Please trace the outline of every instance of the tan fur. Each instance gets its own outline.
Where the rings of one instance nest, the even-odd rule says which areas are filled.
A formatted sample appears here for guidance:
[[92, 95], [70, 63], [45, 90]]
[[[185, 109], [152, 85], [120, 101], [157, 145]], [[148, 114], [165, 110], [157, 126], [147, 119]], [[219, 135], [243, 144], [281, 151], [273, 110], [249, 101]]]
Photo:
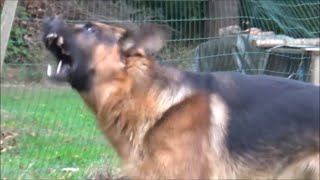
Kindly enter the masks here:
[[276, 178], [280, 180], [281, 179], [319, 179], [320, 174], [319, 165], [320, 164], [319, 159], [319, 154], [314, 154], [316, 155], [311, 155], [296, 161], [295, 161], [289, 165], [282, 171], [281, 172]]

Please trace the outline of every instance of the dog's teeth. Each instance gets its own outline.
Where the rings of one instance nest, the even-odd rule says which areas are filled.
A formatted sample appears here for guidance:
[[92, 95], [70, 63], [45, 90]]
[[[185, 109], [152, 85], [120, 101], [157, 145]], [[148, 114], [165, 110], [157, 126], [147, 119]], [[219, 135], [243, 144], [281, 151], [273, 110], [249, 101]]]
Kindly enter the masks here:
[[60, 35], [57, 41], [57, 45], [59, 46], [63, 45], [64, 41], [63, 37], [61, 36]]
[[48, 34], [46, 38], [48, 39], [51, 38], [56, 38], [57, 36], [57, 34], [55, 33], [51, 33], [49, 34]]
[[61, 59], [58, 65], [56, 73], [58, 74], [60, 72], [62, 65], [62, 61]]
[[47, 66], [47, 74], [50, 78], [51, 77], [53, 73], [52, 72], [52, 67], [49, 63]]
[[53, 41], [57, 36], [57, 34], [55, 33], [52, 33], [48, 34], [46, 38], [48, 41], [48, 45], [51, 45]]
[[53, 41], [56, 37], [57, 37], [59, 36], [55, 33], [51, 33], [47, 35], [46, 39], [48, 40], [48, 44], [51, 45]]

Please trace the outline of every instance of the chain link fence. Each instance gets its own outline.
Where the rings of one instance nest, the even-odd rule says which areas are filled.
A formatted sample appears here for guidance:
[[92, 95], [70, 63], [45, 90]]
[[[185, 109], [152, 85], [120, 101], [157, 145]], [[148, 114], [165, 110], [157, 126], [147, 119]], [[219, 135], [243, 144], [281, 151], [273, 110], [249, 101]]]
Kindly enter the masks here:
[[48, 0], [21, 0], [16, 11], [16, 16], [8, 45], [3, 72], [1, 76], [1, 178], [6, 179], [41, 179], [45, 178], [54, 179], [84, 178], [89, 177], [110, 177], [112, 173], [116, 172], [120, 163], [111, 147], [107, 144], [103, 136], [96, 128], [94, 118], [81, 101], [78, 95], [66, 85], [55, 85], [48, 81], [46, 75], [46, 65], [53, 62], [52, 57], [45, 51], [40, 41], [41, 33], [41, 22], [44, 17], [59, 14], [69, 23], [81, 23], [91, 20], [109, 23], [125, 24], [133, 28], [144, 23], [157, 23], [169, 25], [173, 30], [172, 38], [167, 45], [156, 57], [157, 61], [163, 65], [176, 67], [185, 70], [210, 72], [219, 71], [236, 71], [246, 74], [266, 74], [285, 77], [303, 81], [309, 81], [311, 56], [297, 47], [273, 47], [263, 48], [254, 46], [252, 42], [258, 38], [290, 40], [294, 38], [318, 38], [320, 33], [320, 2], [316, 0], [177, 0], [66, 0], [62, 1]]

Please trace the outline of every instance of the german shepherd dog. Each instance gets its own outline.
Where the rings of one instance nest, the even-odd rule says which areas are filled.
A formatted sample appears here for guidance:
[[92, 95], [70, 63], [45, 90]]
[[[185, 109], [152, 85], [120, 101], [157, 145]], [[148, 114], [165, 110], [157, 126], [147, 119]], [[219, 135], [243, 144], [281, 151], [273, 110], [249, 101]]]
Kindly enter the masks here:
[[95, 114], [98, 126], [110, 142], [123, 162], [123, 174], [130, 179], [319, 179], [319, 87], [310, 84], [284, 78], [261, 75], [243, 75], [236, 73], [199, 73], [182, 71], [157, 64], [153, 57], [161, 50], [170, 36], [170, 29], [162, 25], [150, 24], [142, 25], [139, 30], [133, 31], [121, 26], [92, 22], [74, 25], [68, 24], [59, 18], [53, 17], [44, 23], [44, 32], [43, 41], [46, 47], [56, 58], [59, 65], [56, 71], [49, 71], [49, 75], [55, 80], [67, 82], [78, 92], [91, 111]]

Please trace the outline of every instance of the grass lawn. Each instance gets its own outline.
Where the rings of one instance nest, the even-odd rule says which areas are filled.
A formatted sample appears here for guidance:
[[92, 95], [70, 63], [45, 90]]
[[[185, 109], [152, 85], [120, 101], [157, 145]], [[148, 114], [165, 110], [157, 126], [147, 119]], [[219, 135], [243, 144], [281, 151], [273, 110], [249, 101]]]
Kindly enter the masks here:
[[[115, 153], [108, 145], [105, 139], [97, 128], [93, 115], [87, 109], [77, 93], [68, 88], [14, 87], [1, 87], [1, 133], [11, 132], [17, 134], [17, 137], [7, 142], [2, 142], [4, 149], [10, 146], [15, 147], [1, 153], [1, 179], [84, 179], [98, 172], [103, 172], [119, 166], [119, 161], [116, 157]], [[75, 172], [62, 170], [65, 168], [80, 168]]]

